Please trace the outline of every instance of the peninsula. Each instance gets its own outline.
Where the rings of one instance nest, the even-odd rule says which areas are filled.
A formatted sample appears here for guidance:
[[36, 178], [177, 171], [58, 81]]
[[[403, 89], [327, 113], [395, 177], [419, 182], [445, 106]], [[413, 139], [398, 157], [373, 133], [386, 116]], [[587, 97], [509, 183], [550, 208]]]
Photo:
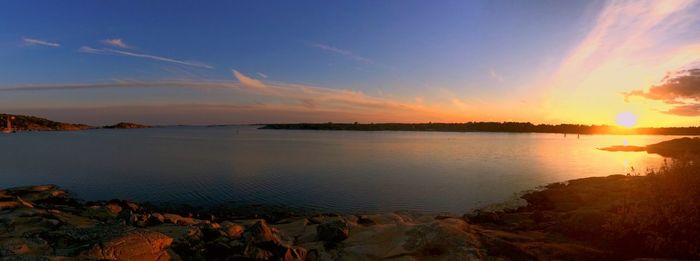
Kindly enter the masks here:
[[285, 124], [264, 124], [261, 129], [311, 130], [333, 130], [356, 131], [431, 131], [454, 132], [497, 132], [520, 133], [551, 133], [574, 134], [607, 134], [630, 135], [700, 135], [700, 127], [677, 127], [655, 128], [625, 128], [606, 125], [595, 125], [561, 124], [554, 125], [548, 124], [535, 124], [528, 122], [477, 122], [455, 123], [371, 123], [367, 124], [355, 123], [307, 123]]

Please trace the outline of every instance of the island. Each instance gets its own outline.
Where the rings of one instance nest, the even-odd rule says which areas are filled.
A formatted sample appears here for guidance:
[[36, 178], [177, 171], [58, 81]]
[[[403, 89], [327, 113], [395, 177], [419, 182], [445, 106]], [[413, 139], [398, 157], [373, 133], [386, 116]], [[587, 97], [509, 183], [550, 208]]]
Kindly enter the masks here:
[[103, 126], [102, 128], [109, 129], [132, 129], [149, 128], [150, 126], [135, 123], [127, 122], [122, 122], [112, 125]]
[[150, 126], [135, 123], [125, 122], [121, 122], [113, 125], [109, 125], [101, 127], [96, 127], [84, 124], [67, 123], [49, 120], [47, 119], [33, 116], [10, 114], [0, 114], [0, 129], [7, 133], [15, 132], [36, 131], [71, 131], [93, 129], [98, 129], [102, 128], [107, 129], [126, 129], [149, 128]]
[[0, 114], [0, 125], [4, 129], [8, 128], [7, 123], [9, 119], [11, 129], [14, 131], [63, 131], [82, 130], [95, 128], [91, 126], [83, 124], [77, 124], [58, 122], [32, 116], [18, 115], [4, 114]]
[[535, 124], [528, 122], [477, 122], [455, 123], [371, 123], [367, 124], [357, 123], [329, 123], [303, 123], [281, 124], [264, 124], [259, 129], [292, 130], [332, 130], [355, 131], [430, 131], [453, 132], [496, 132], [519, 133], [549, 133], [572, 134], [606, 134], [629, 135], [700, 135], [700, 127], [678, 127], [656, 128], [627, 128], [605, 125], [553, 124]]

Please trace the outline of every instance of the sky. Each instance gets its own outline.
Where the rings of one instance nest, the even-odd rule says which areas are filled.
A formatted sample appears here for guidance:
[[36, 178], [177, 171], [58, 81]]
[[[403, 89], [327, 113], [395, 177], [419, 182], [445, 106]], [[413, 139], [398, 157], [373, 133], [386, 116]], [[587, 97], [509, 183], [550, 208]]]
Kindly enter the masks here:
[[336, 1], [29, 1], [3, 1], [0, 5], [0, 112], [33, 115], [63, 121], [98, 125], [124, 121], [152, 124], [225, 124], [307, 122], [427, 122], [512, 121], [544, 123], [619, 124], [621, 115], [635, 126], [700, 126], [700, 66], [700, 2], [691, 0], [643, 1]]

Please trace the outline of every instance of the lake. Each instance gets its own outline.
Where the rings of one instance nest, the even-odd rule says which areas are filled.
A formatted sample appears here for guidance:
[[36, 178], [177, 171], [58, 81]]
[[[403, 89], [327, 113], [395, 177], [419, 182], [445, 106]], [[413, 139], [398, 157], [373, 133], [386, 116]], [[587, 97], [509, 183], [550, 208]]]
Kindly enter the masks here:
[[644, 152], [605, 152], [595, 148], [621, 144], [646, 145], [677, 137], [671, 136], [636, 136], [536, 134], [490, 133], [321, 131], [291, 130], [260, 130], [253, 126], [228, 126], [224, 127], [176, 127], [122, 130], [95, 130], [64, 132], [29, 132], [0, 136], [0, 187], [55, 183], [87, 200], [121, 198], [139, 201], [181, 203], [207, 205], [222, 203], [251, 204], [279, 204], [344, 212], [410, 211], [463, 213], [471, 209], [509, 200], [517, 193], [550, 183], [585, 177], [632, 173], [632, 168], [639, 173], [663, 163], [662, 157]]

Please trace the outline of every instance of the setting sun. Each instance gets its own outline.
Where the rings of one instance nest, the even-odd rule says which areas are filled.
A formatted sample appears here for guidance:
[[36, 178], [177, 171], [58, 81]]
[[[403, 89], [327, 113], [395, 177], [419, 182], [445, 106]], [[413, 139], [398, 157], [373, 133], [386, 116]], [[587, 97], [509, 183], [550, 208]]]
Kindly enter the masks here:
[[637, 116], [634, 114], [630, 112], [620, 112], [616, 117], [616, 123], [621, 126], [624, 127], [630, 128], [635, 126], [637, 122]]

